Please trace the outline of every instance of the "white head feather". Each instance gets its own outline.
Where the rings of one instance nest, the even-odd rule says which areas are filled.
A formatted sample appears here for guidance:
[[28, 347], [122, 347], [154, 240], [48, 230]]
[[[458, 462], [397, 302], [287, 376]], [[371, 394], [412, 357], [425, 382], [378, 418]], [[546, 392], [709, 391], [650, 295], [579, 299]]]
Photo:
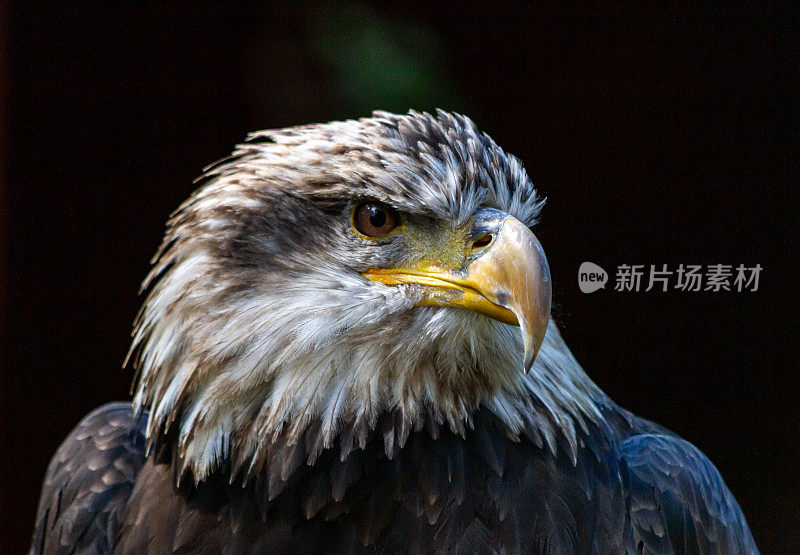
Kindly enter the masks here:
[[[574, 455], [577, 448], [576, 428], [599, 416], [595, 403], [602, 395], [572, 357], [552, 321], [531, 373], [523, 375], [519, 329], [461, 309], [414, 308], [415, 288], [388, 286], [364, 279], [358, 270], [397, 254], [354, 243], [345, 216], [355, 198], [376, 198], [403, 210], [453, 224], [464, 222], [481, 205], [503, 210], [532, 226], [542, 204], [519, 161], [505, 153], [465, 117], [440, 112], [435, 116], [411, 112], [403, 117], [379, 112], [373, 118], [255, 133], [230, 158], [206, 172], [203, 185], [173, 216], [153, 270], [143, 285], [152, 288], [136, 324], [132, 349], [140, 374], [134, 400], [137, 411], [149, 410], [147, 432], [152, 441], [172, 431], [184, 466], [200, 481], [228, 457], [244, 470], [257, 468], [275, 441], [296, 441], [314, 424], [320, 446], [327, 449], [346, 426], [361, 430], [354, 440], [362, 444], [381, 413], [399, 413], [398, 446], [412, 428], [444, 426], [463, 435], [475, 410], [483, 405], [507, 425], [510, 437], [533, 427], [554, 451], [557, 437], [563, 437]], [[389, 457], [395, 442], [387, 442]]]

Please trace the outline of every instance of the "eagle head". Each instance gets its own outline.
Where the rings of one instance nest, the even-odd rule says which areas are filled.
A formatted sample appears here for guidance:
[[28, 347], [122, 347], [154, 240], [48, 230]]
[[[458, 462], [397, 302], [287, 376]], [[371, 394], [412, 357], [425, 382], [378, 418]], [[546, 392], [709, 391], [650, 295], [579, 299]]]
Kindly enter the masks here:
[[320, 449], [329, 448], [346, 427], [354, 443], [363, 445], [381, 414], [395, 414], [396, 436], [386, 444], [387, 455], [402, 444], [410, 429], [446, 427], [462, 436], [478, 406], [485, 406], [505, 422], [512, 435], [528, 425], [538, 426], [549, 441], [559, 429], [569, 435], [588, 408], [593, 390], [549, 321], [551, 279], [543, 251], [531, 229], [543, 204], [519, 161], [501, 149], [468, 118], [440, 111], [435, 115], [412, 112], [404, 116], [377, 112], [370, 118], [254, 133], [228, 158], [207, 169], [199, 189], [171, 216], [164, 240], [144, 285], [150, 291], [136, 324], [132, 349], [139, 374], [135, 395], [135, 408], [147, 418], [147, 433], [152, 442], [171, 434], [184, 469], [201, 481], [226, 458], [246, 474], [265, 462], [278, 437], [291, 443], [312, 432]]

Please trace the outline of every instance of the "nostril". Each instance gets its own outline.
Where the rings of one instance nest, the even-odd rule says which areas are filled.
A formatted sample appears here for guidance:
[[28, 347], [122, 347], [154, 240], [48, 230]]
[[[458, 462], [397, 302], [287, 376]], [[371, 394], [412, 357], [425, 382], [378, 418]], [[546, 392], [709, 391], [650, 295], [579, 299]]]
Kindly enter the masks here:
[[473, 249], [478, 249], [484, 247], [488, 245], [492, 242], [493, 236], [492, 234], [483, 234], [474, 240], [472, 246]]

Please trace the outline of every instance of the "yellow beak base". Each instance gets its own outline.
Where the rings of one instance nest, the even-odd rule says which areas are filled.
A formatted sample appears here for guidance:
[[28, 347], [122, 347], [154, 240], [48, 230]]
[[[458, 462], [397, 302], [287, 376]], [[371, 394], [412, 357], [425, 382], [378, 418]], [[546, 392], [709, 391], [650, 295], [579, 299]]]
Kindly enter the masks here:
[[460, 307], [521, 328], [524, 348], [524, 371], [529, 371], [544, 339], [548, 323], [551, 301], [551, 283], [549, 267], [541, 245], [533, 233], [524, 224], [507, 215], [497, 222], [497, 232], [489, 245], [477, 251], [464, 267], [457, 269], [447, 269], [432, 265], [403, 268], [371, 269], [362, 274], [368, 279], [388, 285], [410, 285], [420, 287], [423, 296], [416, 306]]

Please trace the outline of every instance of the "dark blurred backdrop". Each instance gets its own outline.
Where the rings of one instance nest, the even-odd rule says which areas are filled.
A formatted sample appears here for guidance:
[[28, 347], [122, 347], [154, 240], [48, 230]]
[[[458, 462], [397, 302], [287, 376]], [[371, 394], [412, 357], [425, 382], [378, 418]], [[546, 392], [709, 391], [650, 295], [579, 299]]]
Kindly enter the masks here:
[[[392, 7], [364, 3], [296, 5], [290, 8], [199, 2], [187, 6], [68, 4], [47, 6], [13, 2], [3, 5], [0, 44], [0, 160], [2, 164], [0, 239], [4, 353], [1, 364], [0, 551], [17, 552], [27, 549], [40, 486], [49, 459], [70, 429], [91, 409], [106, 401], [127, 398], [133, 371], [121, 368], [140, 298], [136, 295], [169, 214], [193, 189], [192, 181], [205, 165], [225, 155], [251, 130], [369, 115], [371, 110], [450, 109], [468, 114], [502, 146], [522, 159], [533, 181], [548, 199], [538, 234], [551, 261], [557, 317], [567, 341], [591, 377], [622, 406], [669, 427], [697, 445], [714, 461], [740, 503], [763, 552], [800, 552], [800, 443], [798, 435], [797, 189], [796, 160], [787, 146], [798, 137], [798, 9], [771, 7], [532, 8], [460, 3], [443, 6]], [[588, 259], [612, 272], [619, 264], [761, 264], [763, 271], [758, 292], [615, 292], [612, 286], [588, 296], [577, 289], [577, 267]]]

